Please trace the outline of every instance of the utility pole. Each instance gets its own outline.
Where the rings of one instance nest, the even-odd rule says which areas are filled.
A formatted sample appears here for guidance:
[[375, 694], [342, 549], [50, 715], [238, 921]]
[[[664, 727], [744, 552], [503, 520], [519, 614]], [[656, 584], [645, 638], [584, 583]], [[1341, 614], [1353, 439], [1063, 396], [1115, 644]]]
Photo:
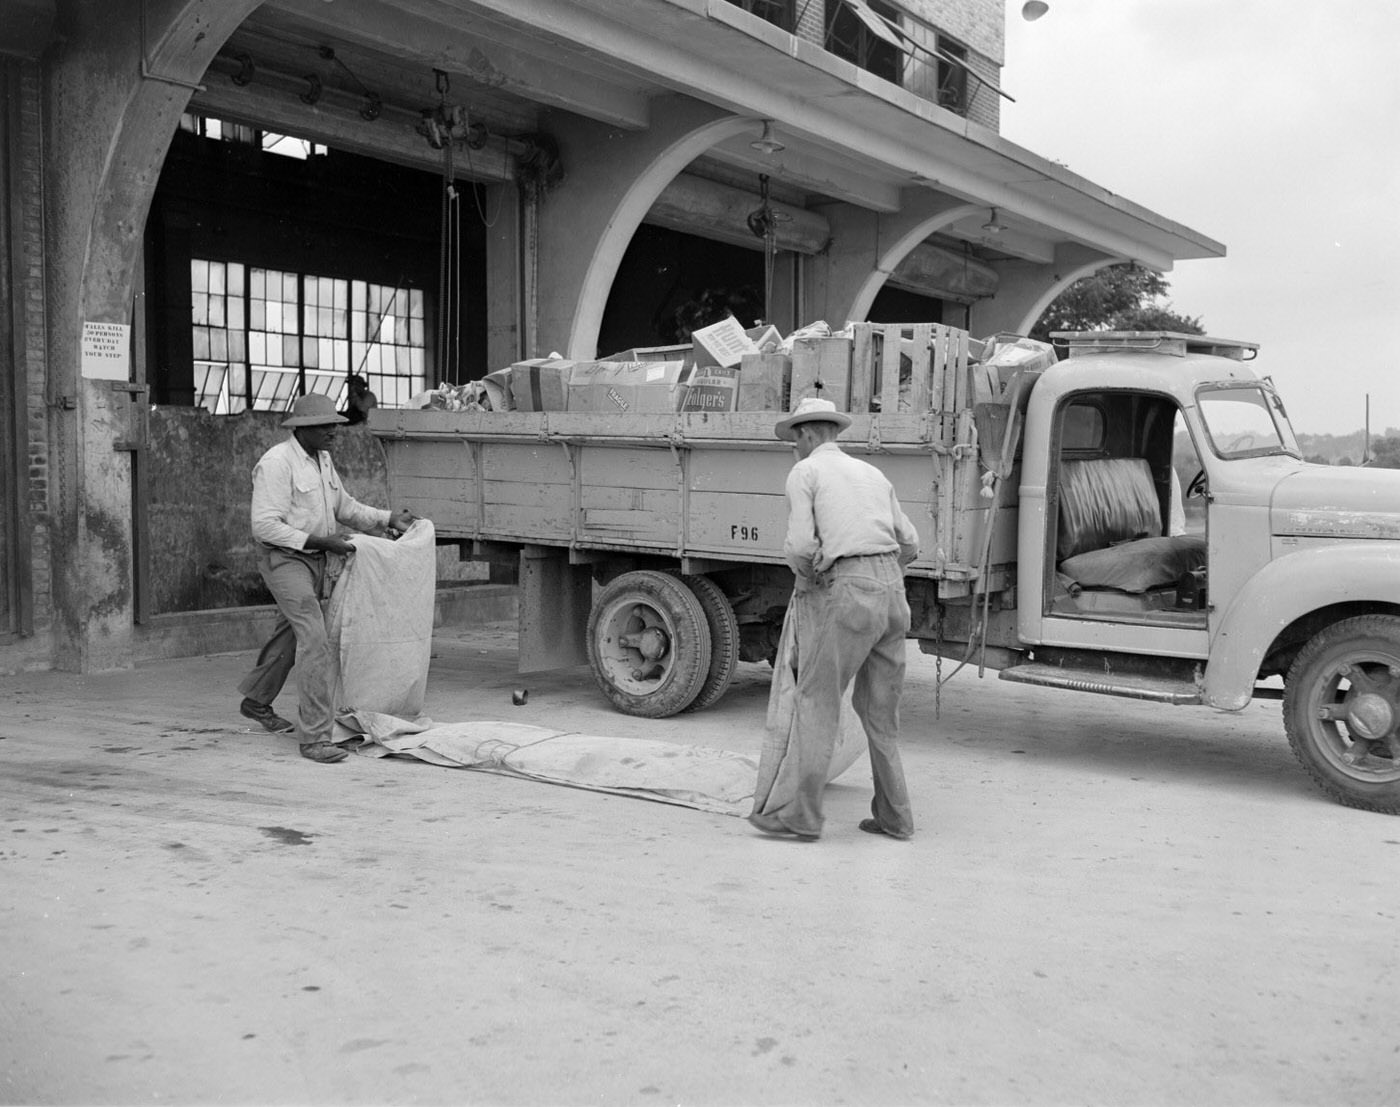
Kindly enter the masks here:
[[1365, 414], [1363, 438], [1363, 447], [1361, 465], [1364, 466], [1368, 464], [1371, 459], [1370, 446], [1369, 419], [1369, 392], [1365, 396]]

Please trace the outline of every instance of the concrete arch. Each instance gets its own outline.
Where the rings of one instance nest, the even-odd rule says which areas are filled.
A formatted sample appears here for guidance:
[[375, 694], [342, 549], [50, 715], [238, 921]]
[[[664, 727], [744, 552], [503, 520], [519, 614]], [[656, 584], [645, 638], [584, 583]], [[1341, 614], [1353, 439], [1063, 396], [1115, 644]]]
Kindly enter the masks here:
[[628, 132], [573, 117], [553, 128], [566, 172], [565, 183], [547, 195], [540, 209], [538, 254], [542, 260], [539, 284], [540, 317], [537, 353], [557, 349], [574, 358], [595, 357], [604, 308], [624, 252], [649, 209], [667, 185], [697, 157], [723, 139], [752, 130], [756, 136], [762, 120], [732, 115], [689, 97], [674, 95], [652, 101], [652, 124], [646, 131]]
[[1049, 265], [1016, 262], [1006, 263], [998, 267], [1000, 286], [996, 298], [974, 304], [970, 312], [970, 327], [975, 335], [1005, 332], [1027, 334], [1051, 302], [1074, 282], [1107, 266], [1129, 260], [1124, 257], [1104, 254], [1078, 243], [1059, 243], [1055, 249], [1055, 260]]
[[881, 232], [894, 231], [895, 239], [878, 257], [874, 269], [865, 275], [851, 297], [845, 318], [858, 321], [865, 319], [877, 295], [895, 269], [906, 257], [932, 234], [964, 218], [986, 210], [985, 205], [968, 204], [949, 197], [939, 197], [901, 210], [893, 219], [893, 228], [882, 221]]
[[[74, 137], [55, 149], [68, 189], [76, 185], [90, 203], [74, 202], [71, 212], [60, 213], [61, 260], [71, 259], [82, 273], [69, 287], [82, 289], [75, 307], [78, 319], [124, 321], [129, 314], [134, 269], [147, 214], [173, 133], [194, 89], [219, 49], [263, 0], [122, 0], [81, 9], [89, 16], [76, 28], [64, 27], [65, 39], [55, 58], [52, 131]], [[114, 43], [129, 64], [112, 65]]]
[[87, 672], [130, 666], [132, 651], [132, 468], [117, 444], [133, 434], [133, 393], [81, 377], [81, 345], [84, 322], [123, 323], [131, 321], [135, 277], [146, 219], [173, 133], [195, 87], [220, 47], [262, 0], [108, 0], [103, 4], [64, 4], [47, 59], [46, 120], [46, 266], [49, 397], [57, 399], [53, 435], [61, 450], [54, 519], [55, 666]]
[[1086, 262], [1066, 273], [1058, 274], [1058, 278], [1042, 292], [1025, 310], [1018, 324], [1014, 329], [1016, 333], [1026, 333], [1033, 327], [1048, 306], [1063, 292], [1083, 277], [1089, 276], [1110, 265], [1117, 264], [1129, 260], [1121, 257], [1101, 257], [1095, 260]]

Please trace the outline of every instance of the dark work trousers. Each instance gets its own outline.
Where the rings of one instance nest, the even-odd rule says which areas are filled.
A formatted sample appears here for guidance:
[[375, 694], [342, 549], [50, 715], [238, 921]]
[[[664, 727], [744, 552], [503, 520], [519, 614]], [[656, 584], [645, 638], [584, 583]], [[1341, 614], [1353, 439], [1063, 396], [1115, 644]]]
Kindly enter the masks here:
[[797, 691], [793, 731], [800, 749], [797, 797], [774, 813], [792, 831], [819, 835], [823, 826], [822, 797], [839, 734], [840, 705], [844, 691], [850, 686], [853, 706], [867, 734], [874, 786], [871, 813], [883, 829], [902, 836], [914, 833], [913, 818], [897, 742], [910, 613], [898, 558], [894, 553], [842, 558], [818, 578], [814, 591], [807, 594], [811, 618], [797, 644]]
[[272, 636], [261, 650], [254, 668], [238, 686], [245, 697], [270, 705], [280, 693], [295, 662], [298, 669], [299, 707], [298, 741], [304, 744], [331, 740], [333, 716], [329, 646], [322, 597], [327, 587], [328, 555], [321, 551], [303, 551], [263, 546], [259, 554], [259, 569], [278, 606], [279, 614]]

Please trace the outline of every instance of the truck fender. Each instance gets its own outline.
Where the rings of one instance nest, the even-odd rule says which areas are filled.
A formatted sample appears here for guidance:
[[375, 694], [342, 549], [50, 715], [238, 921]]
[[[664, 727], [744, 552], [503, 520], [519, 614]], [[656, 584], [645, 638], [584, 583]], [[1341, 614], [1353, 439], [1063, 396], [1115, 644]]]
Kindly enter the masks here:
[[1246, 583], [1228, 605], [1212, 641], [1202, 689], [1203, 703], [1225, 710], [1240, 710], [1250, 701], [1258, 671], [1270, 646], [1285, 627], [1310, 612], [1341, 603], [1400, 606], [1400, 542], [1371, 541], [1316, 547], [1288, 554], [1268, 563]]

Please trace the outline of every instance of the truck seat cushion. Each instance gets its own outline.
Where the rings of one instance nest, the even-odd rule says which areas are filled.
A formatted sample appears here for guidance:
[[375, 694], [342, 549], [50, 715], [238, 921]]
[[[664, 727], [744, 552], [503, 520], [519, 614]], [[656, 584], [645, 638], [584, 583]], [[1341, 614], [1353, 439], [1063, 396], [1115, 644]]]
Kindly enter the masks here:
[[1202, 536], [1182, 536], [1145, 538], [1102, 549], [1088, 551], [1067, 559], [1060, 564], [1060, 571], [1084, 588], [1108, 588], [1130, 593], [1140, 593], [1177, 581], [1186, 573], [1204, 567], [1206, 563], [1206, 542]]
[[1140, 458], [1113, 458], [1066, 462], [1063, 466], [1059, 502], [1058, 561], [1125, 541], [1163, 535], [1158, 495], [1147, 462]]

